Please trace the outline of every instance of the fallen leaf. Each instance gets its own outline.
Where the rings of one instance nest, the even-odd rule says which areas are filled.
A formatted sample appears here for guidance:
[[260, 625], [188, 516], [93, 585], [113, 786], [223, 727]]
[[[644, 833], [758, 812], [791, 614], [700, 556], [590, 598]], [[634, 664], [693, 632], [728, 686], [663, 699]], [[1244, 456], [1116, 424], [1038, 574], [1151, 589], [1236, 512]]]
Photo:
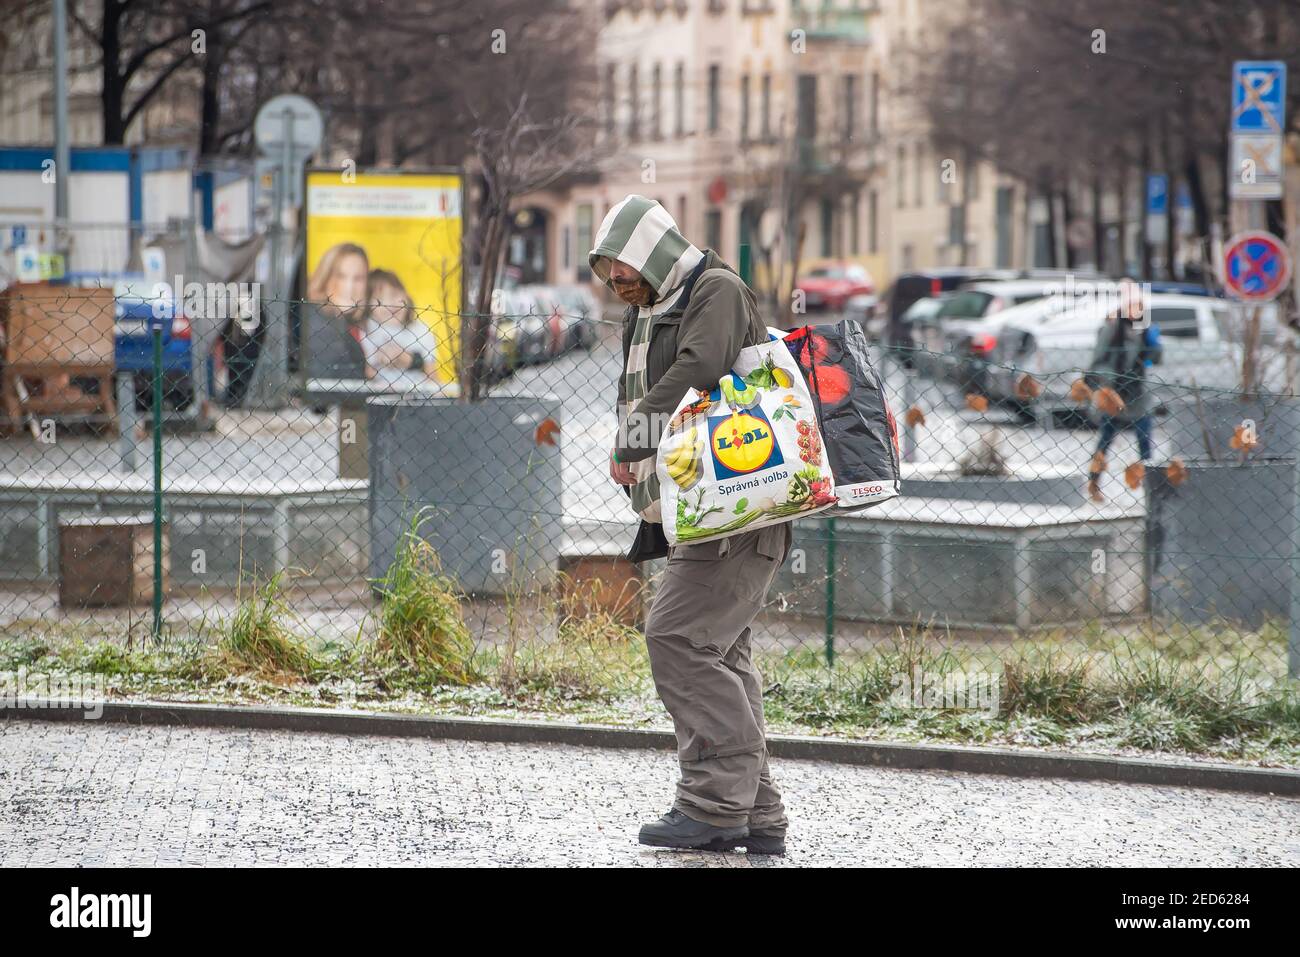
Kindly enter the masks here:
[[914, 405], [905, 412], [905, 425], [909, 428], [914, 428], [926, 425], [926, 420], [923, 412], [919, 407]]
[[1142, 485], [1145, 475], [1145, 466], [1140, 462], [1136, 462], [1126, 468], [1124, 474], [1124, 478], [1126, 483], [1130, 489], [1136, 490]]
[[1068, 398], [1072, 401], [1082, 403], [1088, 402], [1092, 397], [1093, 391], [1081, 377], [1073, 382], [1069, 391]]
[[1043, 392], [1042, 387], [1033, 376], [1026, 373], [1017, 381], [1015, 389], [1016, 397], [1022, 401], [1027, 402], [1034, 400]]
[[560, 433], [560, 425], [552, 418], [549, 417], [540, 422], [535, 431], [535, 444], [540, 445], [557, 445], [554, 436]]
[[1125, 408], [1125, 403], [1116, 391], [1108, 386], [1094, 392], [1094, 402], [1097, 408], [1104, 414], [1112, 416], [1119, 414]]
[[1248, 428], [1244, 423], [1235, 428], [1230, 444], [1231, 449], [1247, 452], [1251, 451], [1260, 445], [1258, 437], [1253, 428]]
[[985, 397], [976, 393], [970, 393], [965, 396], [965, 402], [967, 407], [978, 412], [985, 412], [988, 408], [988, 399]]
[[1107, 468], [1107, 460], [1104, 452], [1098, 451], [1093, 456], [1090, 463], [1090, 472], [1095, 473], [1105, 472]]
[[1186, 467], [1181, 459], [1174, 458], [1166, 468], [1166, 475], [1170, 485], [1176, 487], [1181, 485], [1187, 480], [1189, 473]]

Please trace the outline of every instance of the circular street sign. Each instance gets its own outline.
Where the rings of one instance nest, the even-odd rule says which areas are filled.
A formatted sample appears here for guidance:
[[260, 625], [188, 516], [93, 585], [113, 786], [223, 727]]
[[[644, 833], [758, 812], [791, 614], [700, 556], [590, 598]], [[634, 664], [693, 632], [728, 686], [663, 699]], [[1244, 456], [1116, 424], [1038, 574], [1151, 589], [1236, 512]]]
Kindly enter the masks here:
[[308, 98], [295, 94], [280, 94], [267, 101], [258, 111], [255, 118], [254, 133], [255, 143], [264, 153], [271, 154], [283, 149], [286, 131], [291, 140], [290, 146], [293, 153], [304, 156], [311, 154], [320, 146], [323, 135], [323, 120], [320, 110]]
[[1277, 237], [1262, 230], [1236, 234], [1226, 245], [1224, 255], [1224, 280], [1228, 292], [1238, 299], [1255, 302], [1271, 301], [1283, 291], [1289, 279], [1291, 270], [1290, 255], [1286, 245]]

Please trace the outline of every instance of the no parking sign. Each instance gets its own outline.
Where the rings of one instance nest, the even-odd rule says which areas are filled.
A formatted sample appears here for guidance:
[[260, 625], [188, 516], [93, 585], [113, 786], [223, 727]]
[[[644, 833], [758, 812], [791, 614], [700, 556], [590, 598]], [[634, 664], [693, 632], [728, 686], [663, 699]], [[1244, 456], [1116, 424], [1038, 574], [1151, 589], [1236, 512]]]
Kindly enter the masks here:
[[1253, 302], [1271, 301], [1284, 291], [1291, 274], [1290, 253], [1281, 239], [1267, 232], [1253, 231], [1235, 235], [1224, 248], [1224, 280], [1227, 291], [1237, 299]]

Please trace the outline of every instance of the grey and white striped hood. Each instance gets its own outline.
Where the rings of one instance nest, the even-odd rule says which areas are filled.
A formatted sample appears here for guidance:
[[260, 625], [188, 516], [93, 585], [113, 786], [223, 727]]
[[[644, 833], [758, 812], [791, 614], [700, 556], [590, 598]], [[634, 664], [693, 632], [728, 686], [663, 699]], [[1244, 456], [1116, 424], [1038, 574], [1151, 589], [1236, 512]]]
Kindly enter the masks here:
[[658, 202], [632, 193], [613, 207], [605, 217], [595, 238], [594, 247], [589, 254], [589, 263], [592, 270], [608, 287], [613, 288], [609, 278], [612, 260], [617, 260], [637, 270], [655, 290], [657, 302], [661, 302], [683, 283], [705, 254], [683, 237], [671, 215]]

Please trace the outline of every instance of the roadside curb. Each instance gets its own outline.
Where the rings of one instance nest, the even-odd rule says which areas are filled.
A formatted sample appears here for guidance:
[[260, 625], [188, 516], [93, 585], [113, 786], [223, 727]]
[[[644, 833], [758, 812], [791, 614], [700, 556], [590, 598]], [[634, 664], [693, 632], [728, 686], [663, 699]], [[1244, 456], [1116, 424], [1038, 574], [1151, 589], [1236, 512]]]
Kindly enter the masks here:
[[[769, 754], [780, 759], [813, 760], [911, 770], [929, 770], [1022, 777], [1053, 778], [1223, 790], [1279, 796], [1300, 796], [1300, 771], [1103, 756], [1026, 751], [958, 745], [854, 741], [790, 735], [768, 735]], [[386, 714], [336, 709], [258, 707], [186, 703], [103, 702], [101, 721], [131, 724], [301, 731], [336, 734], [429, 737], [455, 740], [669, 750], [676, 746], [672, 732], [550, 722]], [[29, 698], [24, 708], [0, 703], [0, 718], [74, 722], [83, 720], [84, 710]]]

